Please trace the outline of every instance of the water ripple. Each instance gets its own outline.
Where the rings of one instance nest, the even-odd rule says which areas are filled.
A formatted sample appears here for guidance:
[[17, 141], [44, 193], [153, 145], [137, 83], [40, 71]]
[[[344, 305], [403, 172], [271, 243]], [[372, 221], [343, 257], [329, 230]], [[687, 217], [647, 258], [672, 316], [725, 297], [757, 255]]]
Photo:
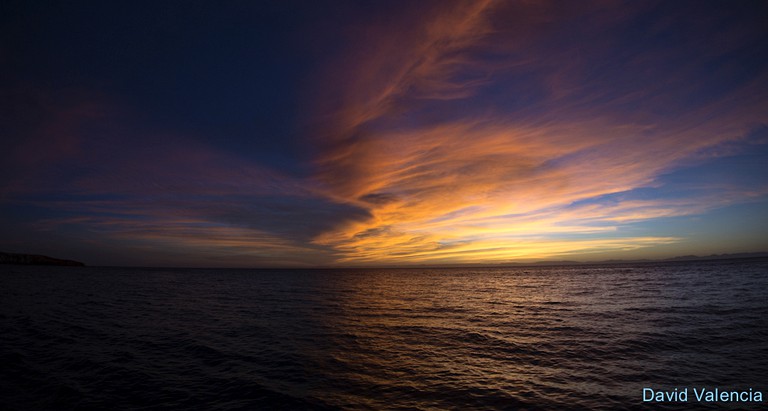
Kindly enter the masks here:
[[[571, 409], [621, 410], [648, 409], [642, 402], [642, 387], [709, 386], [766, 389], [768, 362], [768, 262], [761, 261], [508, 269], [268, 270], [210, 270], [26, 267], [0, 268], [0, 379], [4, 409], [204, 409], [209, 410], [266, 409], [439, 410], [493, 409], [526, 410]], [[653, 409], [686, 409], [685, 404], [655, 404]]]

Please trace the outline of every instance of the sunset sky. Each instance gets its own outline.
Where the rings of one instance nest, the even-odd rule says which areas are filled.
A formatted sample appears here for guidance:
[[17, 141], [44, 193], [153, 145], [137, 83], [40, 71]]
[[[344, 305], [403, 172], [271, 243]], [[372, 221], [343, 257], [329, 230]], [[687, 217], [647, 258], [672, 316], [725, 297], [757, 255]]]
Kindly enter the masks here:
[[768, 3], [764, 1], [498, 1], [385, 1], [185, 1], [3, 2], [0, 6], [0, 251], [43, 254], [101, 265], [274, 267], [474, 264], [559, 260], [666, 258], [679, 255], [768, 251]]

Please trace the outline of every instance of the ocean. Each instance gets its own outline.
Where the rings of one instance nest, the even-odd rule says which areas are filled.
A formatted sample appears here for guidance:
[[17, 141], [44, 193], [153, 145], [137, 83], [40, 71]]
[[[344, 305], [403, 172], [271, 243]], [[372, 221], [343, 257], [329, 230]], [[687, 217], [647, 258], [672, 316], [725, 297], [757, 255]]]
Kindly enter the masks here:
[[[763, 409], [767, 399], [753, 401], [756, 393], [768, 394], [768, 259], [548, 267], [282, 270], [0, 266], [0, 410], [143, 410], [168, 409], [235, 410], [563, 410]], [[748, 393], [753, 400], [698, 401], [693, 390]], [[661, 392], [673, 400], [648, 400]], [[688, 392], [686, 402], [672, 394]]]

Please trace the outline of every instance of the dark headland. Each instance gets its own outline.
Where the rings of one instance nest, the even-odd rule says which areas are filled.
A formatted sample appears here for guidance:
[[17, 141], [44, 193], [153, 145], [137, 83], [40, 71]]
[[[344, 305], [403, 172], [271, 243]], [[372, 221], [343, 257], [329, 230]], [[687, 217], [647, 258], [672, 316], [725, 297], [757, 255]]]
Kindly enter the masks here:
[[85, 264], [79, 261], [59, 259], [41, 255], [9, 253], [0, 252], [0, 264], [32, 265], [45, 265], [68, 266], [85, 266]]

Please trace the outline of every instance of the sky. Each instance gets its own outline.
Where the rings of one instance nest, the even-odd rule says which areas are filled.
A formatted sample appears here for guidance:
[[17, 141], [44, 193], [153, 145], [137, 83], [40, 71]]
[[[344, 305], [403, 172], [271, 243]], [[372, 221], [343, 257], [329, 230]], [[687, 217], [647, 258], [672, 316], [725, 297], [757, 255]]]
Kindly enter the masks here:
[[11, 0], [0, 4], [0, 251], [43, 254], [101, 265], [237, 267], [292, 267], [493, 264], [554, 260], [593, 261], [768, 251], [768, 3], [761, 1], [344, 1], [122, 1], [32, 2]]

